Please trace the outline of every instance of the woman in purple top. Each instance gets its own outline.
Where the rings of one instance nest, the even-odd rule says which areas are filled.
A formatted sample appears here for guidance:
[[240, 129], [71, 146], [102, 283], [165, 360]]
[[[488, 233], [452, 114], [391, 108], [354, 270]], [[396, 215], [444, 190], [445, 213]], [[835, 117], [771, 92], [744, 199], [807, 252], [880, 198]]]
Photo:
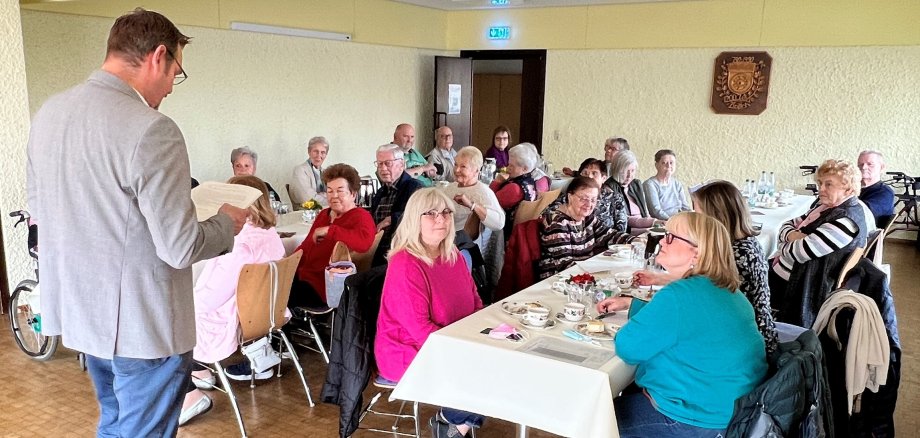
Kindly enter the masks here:
[[503, 125], [499, 125], [493, 132], [493, 141], [492, 146], [486, 151], [486, 158], [494, 158], [496, 163], [496, 170], [508, 166], [509, 162], [508, 148], [511, 141], [511, 136], [509, 128]]
[[[453, 201], [437, 188], [426, 188], [415, 192], [407, 203], [403, 217], [393, 237], [383, 289], [374, 349], [379, 373], [382, 378], [395, 382], [400, 380], [430, 334], [482, 308], [482, 304], [474, 282], [465, 262], [454, 245]], [[442, 407], [438, 415], [428, 422], [439, 436], [463, 436], [473, 427], [480, 427], [484, 418], [478, 415]]]

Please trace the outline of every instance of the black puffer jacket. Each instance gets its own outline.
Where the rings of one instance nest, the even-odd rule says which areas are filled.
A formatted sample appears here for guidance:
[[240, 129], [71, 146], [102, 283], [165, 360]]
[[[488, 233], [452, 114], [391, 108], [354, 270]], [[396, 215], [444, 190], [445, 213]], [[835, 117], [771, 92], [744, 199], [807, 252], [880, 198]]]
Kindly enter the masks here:
[[335, 330], [331, 343], [330, 363], [321, 396], [323, 402], [340, 405], [340, 418], [339, 433], [342, 438], [352, 435], [357, 429], [363, 402], [362, 394], [369, 381], [374, 365], [373, 347], [384, 279], [387, 265], [382, 265], [365, 272], [350, 276], [345, 283], [345, 289], [335, 316]]
[[784, 437], [833, 437], [832, 410], [823, 353], [819, 339], [813, 331], [807, 329], [794, 341], [781, 343], [778, 348], [770, 357], [770, 377], [750, 393], [736, 400], [734, 412], [726, 433], [727, 438], [747, 438], [760, 436], [754, 433], [754, 427], [763, 412], [771, 417], [774, 424], [781, 432]]
[[[850, 271], [846, 287], [870, 298], [876, 303], [885, 326], [889, 342], [890, 355], [886, 384], [879, 387], [878, 392], [864, 391], [860, 397], [859, 410], [847, 416], [848, 396], [845, 385], [847, 343], [853, 314], [851, 310], [841, 310], [836, 319], [836, 327], [839, 338], [844, 345], [842, 350], [838, 350], [837, 343], [824, 333], [820, 333], [820, 339], [824, 348], [834, 409], [834, 421], [836, 430], [846, 430], [849, 437], [864, 437], [887, 438], [895, 436], [893, 417], [899, 389], [901, 348], [895, 311], [894, 300], [885, 273], [869, 260], [864, 258]], [[908, 431], [901, 431], [907, 435], [913, 435]]]

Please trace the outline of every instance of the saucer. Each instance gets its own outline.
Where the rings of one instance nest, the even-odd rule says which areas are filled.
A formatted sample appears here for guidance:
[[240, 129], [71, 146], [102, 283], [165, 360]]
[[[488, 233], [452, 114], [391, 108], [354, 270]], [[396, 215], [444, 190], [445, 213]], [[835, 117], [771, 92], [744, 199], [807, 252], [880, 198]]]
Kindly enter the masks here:
[[590, 318], [587, 314], [583, 315], [580, 319], [576, 321], [572, 321], [565, 318], [564, 313], [560, 312], [555, 315], [555, 318], [560, 322], [568, 324], [573, 324], [583, 322], [589, 320]]
[[527, 313], [528, 309], [532, 307], [543, 307], [549, 309], [549, 307], [544, 305], [538, 301], [518, 302], [505, 301], [501, 303], [501, 307], [502, 311], [508, 314], [515, 316], [520, 317]]
[[575, 325], [574, 329], [579, 333], [599, 341], [612, 341], [619, 327], [610, 323], [605, 323], [605, 331], [597, 333], [588, 332], [586, 321]]
[[550, 316], [547, 321], [547, 323], [543, 326], [536, 326], [532, 325], [525, 319], [521, 319], [521, 324], [525, 327], [535, 329], [539, 329], [544, 330], [553, 328], [556, 324], [556, 319], [552, 316]]

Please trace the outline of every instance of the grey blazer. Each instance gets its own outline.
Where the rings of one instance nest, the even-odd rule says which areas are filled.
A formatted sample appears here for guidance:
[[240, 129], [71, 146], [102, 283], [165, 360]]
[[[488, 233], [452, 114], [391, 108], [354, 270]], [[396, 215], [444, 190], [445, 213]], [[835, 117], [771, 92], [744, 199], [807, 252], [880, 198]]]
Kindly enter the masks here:
[[230, 250], [233, 244], [233, 222], [222, 213], [199, 224], [190, 197], [190, 173], [186, 146], [178, 126], [168, 117], [146, 105], [136, 91], [111, 73], [96, 71], [84, 83], [50, 98], [34, 116], [28, 147], [27, 184], [29, 207], [40, 227], [40, 252], [43, 330], [48, 335], [62, 334], [65, 346], [102, 358], [117, 356], [150, 359], [188, 352], [195, 346], [195, 324], [191, 264]]

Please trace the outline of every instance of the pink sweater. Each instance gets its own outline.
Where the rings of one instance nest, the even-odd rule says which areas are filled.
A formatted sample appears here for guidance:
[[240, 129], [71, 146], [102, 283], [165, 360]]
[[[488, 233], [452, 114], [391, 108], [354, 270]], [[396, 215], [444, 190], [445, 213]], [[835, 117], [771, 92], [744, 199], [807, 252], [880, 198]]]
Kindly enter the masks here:
[[227, 358], [237, 350], [239, 343], [239, 326], [236, 294], [239, 275], [244, 265], [277, 261], [284, 257], [285, 250], [281, 240], [274, 228], [264, 229], [246, 223], [234, 240], [234, 246], [231, 252], [207, 261], [194, 287], [194, 297], [196, 317], [196, 345], [193, 352], [194, 359], [203, 362], [210, 363]]
[[375, 355], [380, 375], [389, 380], [399, 381], [429, 335], [437, 330], [463, 318], [482, 308], [482, 304], [471, 275], [462, 257], [458, 254], [454, 264], [450, 265], [438, 258], [431, 267], [405, 251], [400, 251], [390, 257], [383, 289], [375, 343]]

